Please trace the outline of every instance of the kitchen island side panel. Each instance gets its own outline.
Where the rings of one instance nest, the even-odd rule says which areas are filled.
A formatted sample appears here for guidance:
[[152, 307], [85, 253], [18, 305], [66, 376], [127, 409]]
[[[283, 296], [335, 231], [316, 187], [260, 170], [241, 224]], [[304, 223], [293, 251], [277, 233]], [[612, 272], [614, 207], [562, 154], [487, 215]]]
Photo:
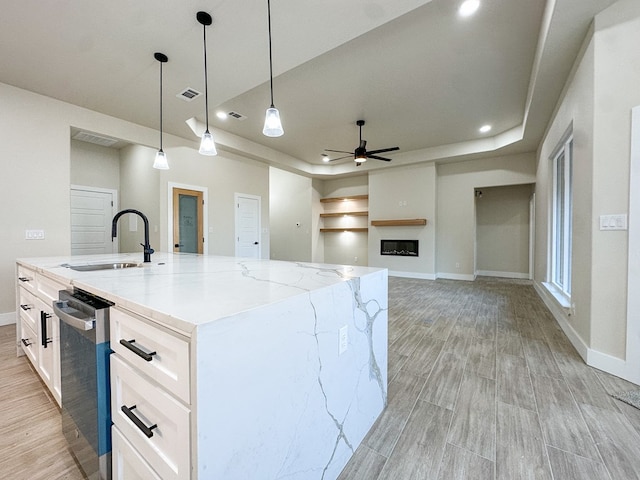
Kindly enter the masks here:
[[[386, 405], [387, 381], [387, 270], [381, 270], [290, 298], [286, 300], [198, 326], [196, 342], [197, 422], [197, 467], [199, 479], [229, 479], [234, 478], [307, 480], [336, 478]], [[340, 352], [340, 331], [347, 334], [347, 349]]]

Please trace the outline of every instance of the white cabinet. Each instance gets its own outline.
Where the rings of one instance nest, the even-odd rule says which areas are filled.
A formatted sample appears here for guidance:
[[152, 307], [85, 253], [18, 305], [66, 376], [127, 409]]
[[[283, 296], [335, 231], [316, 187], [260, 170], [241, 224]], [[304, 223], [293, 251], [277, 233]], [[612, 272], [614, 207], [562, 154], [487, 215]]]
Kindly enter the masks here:
[[145, 319], [113, 307], [110, 312], [110, 344], [115, 353], [110, 357], [111, 371], [111, 402], [114, 444], [112, 456], [112, 469], [115, 478], [139, 478], [186, 479], [191, 478], [191, 458], [190, 347], [189, 340]]
[[21, 347], [48, 388], [59, 405], [61, 401], [60, 352], [59, 319], [53, 314], [52, 301], [58, 297], [58, 291], [68, 288], [69, 286], [55, 281], [25, 266], [17, 264], [17, 286], [18, 320], [17, 331]]

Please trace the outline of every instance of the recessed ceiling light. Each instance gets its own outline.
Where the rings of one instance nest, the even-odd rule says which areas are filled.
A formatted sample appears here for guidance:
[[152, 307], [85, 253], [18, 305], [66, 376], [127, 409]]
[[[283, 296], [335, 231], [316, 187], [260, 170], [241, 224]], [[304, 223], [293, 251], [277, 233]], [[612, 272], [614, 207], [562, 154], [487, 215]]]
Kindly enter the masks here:
[[217, 113], [216, 111], [216, 115], [219, 119], [223, 120], [227, 119], [227, 113], [226, 113], [222, 111], [218, 111]]
[[461, 16], [466, 17], [473, 15], [478, 9], [480, 5], [480, 0], [466, 0], [460, 6], [458, 11]]
[[322, 155], [322, 160], [325, 162], [329, 162], [330, 160], [329, 156], [326, 154], [322, 154], [321, 157]]
[[479, 130], [481, 133], [485, 133], [489, 132], [492, 128], [492, 126], [490, 125], [484, 125], [480, 127]]

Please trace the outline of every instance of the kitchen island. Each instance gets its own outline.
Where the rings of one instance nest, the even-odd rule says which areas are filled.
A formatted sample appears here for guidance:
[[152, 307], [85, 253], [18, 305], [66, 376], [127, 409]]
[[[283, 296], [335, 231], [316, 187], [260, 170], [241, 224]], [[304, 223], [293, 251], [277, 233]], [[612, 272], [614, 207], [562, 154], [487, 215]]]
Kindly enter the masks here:
[[[386, 405], [387, 363], [387, 271], [382, 269], [196, 255], [155, 253], [151, 263], [124, 269], [77, 271], [63, 265], [140, 262], [141, 254], [18, 259], [18, 267], [34, 271], [38, 276], [93, 293], [114, 303], [111, 312], [111, 372], [114, 478], [156, 474], [156, 478], [227, 479], [335, 479]], [[120, 411], [123, 404], [134, 403], [145, 421], [157, 423], [153, 437], [144, 436]], [[134, 338], [138, 344], [159, 349], [152, 361], [142, 361], [120, 344]]]

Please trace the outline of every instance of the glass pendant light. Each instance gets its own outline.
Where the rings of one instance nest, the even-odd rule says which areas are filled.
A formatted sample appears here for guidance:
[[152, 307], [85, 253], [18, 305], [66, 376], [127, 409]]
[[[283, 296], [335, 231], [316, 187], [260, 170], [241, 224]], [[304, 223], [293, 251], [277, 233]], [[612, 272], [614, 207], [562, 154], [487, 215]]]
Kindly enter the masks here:
[[153, 168], [163, 170], [168, 170], [169, 168], [168, 162], [162, 147], [163, 131], [163, 101], [162, 88], [163, 84], [162, 65], [168, 61], [168, 57], [162, 53], [156, 52], [153, 57], [160, 63], [160, 147], [154, 158]]
[[263, 135], [270, 137], [278, 137], [283, 135], [284, 133], [278, 109], [274, 107], [273, 96], [273, 80], [272, 57], [271, 34], [270, 0], [267, 0], [268, 8], [268, 23], [269, 45], [269, 55], [270, 77], [270, 89], [271, 105], [266, 111], [264, 128], [263, 129]]
[[202, 136], [199, 151], [200, 154], [210, 156], [218, 155], [213, 137], [209, 130], [208, 101], [208, 87], [207, 64], [206, 41], [206, 27], [212, 24], [212, 16], [205, 12], [199, 11], [196, 16], [198, 22], [203, 25], [204, 64], [205, 84], [205, 105], [206, 125], [206, 129]]

